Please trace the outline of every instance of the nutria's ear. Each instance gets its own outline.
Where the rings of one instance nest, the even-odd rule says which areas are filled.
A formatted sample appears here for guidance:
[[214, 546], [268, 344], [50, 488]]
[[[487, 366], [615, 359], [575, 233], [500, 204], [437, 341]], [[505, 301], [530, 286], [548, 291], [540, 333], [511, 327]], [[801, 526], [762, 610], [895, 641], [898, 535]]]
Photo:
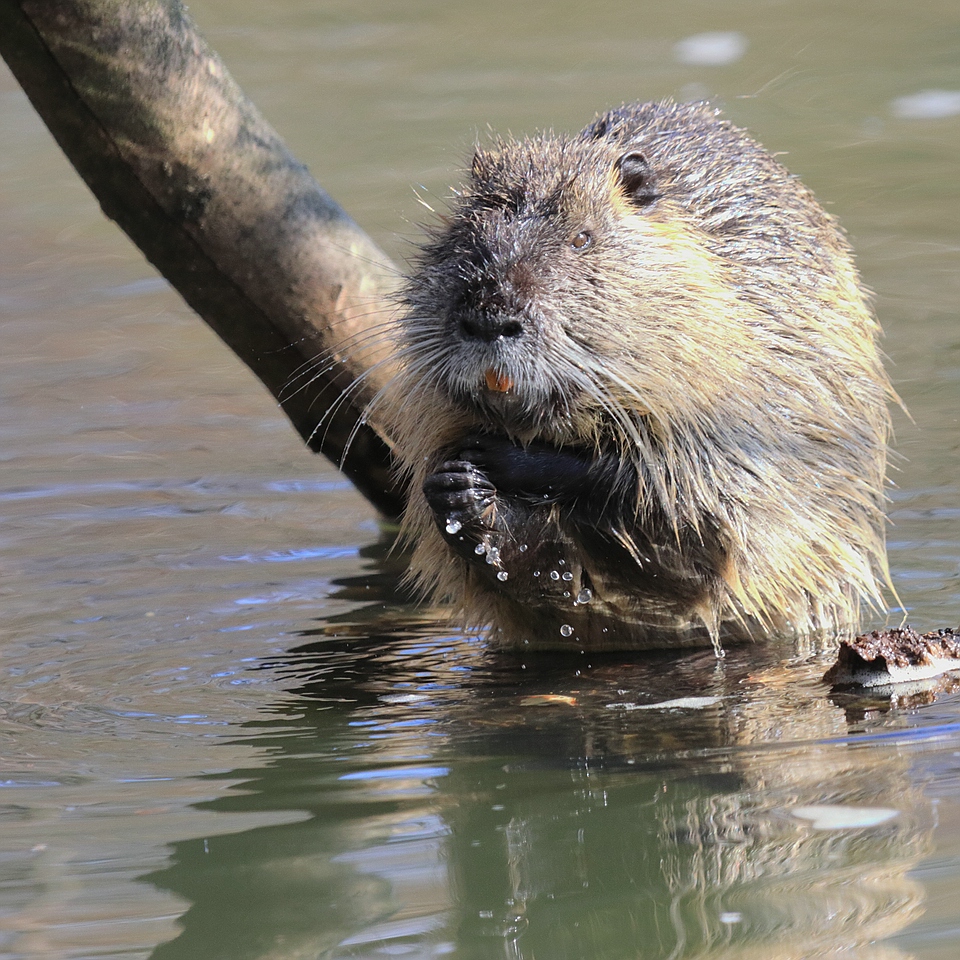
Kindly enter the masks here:
[[655, 177], [651, 166], [644, 155], [638, 151], [632, 150], [623, 154], [617, 161], [616, 168], [620, 184], [629, 199], [638, 206], [648, 206], [657, 200], [660, 195], [656, 189]]

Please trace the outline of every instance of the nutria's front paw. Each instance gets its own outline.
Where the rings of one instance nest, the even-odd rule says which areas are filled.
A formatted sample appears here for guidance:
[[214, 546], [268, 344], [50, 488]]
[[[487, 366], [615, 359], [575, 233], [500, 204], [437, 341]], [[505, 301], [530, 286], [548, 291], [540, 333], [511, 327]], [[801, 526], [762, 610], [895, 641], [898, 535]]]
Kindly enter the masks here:
[[474, 464], [464, 460], [455, 460], [443, 463], [424, 480], [423, 491], [438, 526], [445, 539], [460, 552], [466, 555], [474, 552], [474, 547], [495, 530], [496, 508], [496, 489], [482, 470]]
[[536, 500], [554, 501], [578, 495], [588, 488], [593, 462], [581, 452], [562, 450], [543, 443], [534, 442], [522, 447], [503, 437], [487, 434], [477, 434], [466, 437], [462, 443], [459, 457], [478, 466], [503, 495]]

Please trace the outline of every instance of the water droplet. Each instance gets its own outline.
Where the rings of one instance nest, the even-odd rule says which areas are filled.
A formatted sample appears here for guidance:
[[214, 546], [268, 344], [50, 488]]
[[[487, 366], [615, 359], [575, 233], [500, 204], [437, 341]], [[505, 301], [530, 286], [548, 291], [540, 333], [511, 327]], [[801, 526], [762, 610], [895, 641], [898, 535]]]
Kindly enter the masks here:
[[462, 529], [462, 523], [458, 520], [454, 518], [448, 518], [445, 528], [447, 534], [455, 534]]
[[558, 564], [562, 566], [563, 565], [565, 565], [565, 560], [563, 559], [559, 559]]
[[561, 595], [565, 598], [570, 598], [571, 594], [570, 591], [564, 591]]
[[536, 569], [533, 573], [534, 578], [535, 577], [539, 577], [541, 575], [541, 571], [537, 570]]
[[574, 629], [571, 625], [567, 624], [563, 624], [560, 628], [560, 634], [565, 637], [568, 637], [572, 635], [574, 631]]
[[572, 581], [573, 577], [572, 573], [566, 570], [562, 575], [562, 579], [565, 581]]
[[497, 579], [501, 581], [505, 581], [508, 579], [508, 575], [507, 571], [502, 570], [497, 573]]
[[528, 545], [526, 544], [523, 544], [519, 545], [518, 550], [521, 553], [525, 553], [528, 549]]
[[552, 570], [549, 575], [552, 580], [557, 581], [561, 578], [557, 570]]
[[475, 554], [480, 555], [486, 552], [486, 547], [484, 543], [478, 543], [475, 548]]
[[500, 552], [498, 548], [492, 547], [488, 547], [487, 552], [486, 562], [491, 565], [499, 562], [500, 556]]
[[583, 588], [578, 594], [576, 603], [581, 604], [587, 604], [592, 600], [593, 596], [592, 591], [588, 588]]

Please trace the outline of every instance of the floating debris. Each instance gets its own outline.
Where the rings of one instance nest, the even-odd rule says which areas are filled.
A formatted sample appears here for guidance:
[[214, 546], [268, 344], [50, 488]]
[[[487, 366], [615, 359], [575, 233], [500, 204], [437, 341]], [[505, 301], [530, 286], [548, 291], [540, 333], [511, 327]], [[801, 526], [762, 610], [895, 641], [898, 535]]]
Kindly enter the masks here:
[[899, 816], [899, 810], [888, 808], [863, 807], [847, 805], [821, 804], [794, 807], [789, 810], [792, 816], [808, 822], [814, 830], [826, 830], [861, 829], [877, 826]]
[[537, 707], [558, 705], [573, 706], [577, 706], [577, 701], [575, 697], [557, 694], [544, 694], [542, 695], [533, 695], [522, 698], [520, 701], [520, 706], [537, 706]]
[[836, 663], [825, 673], [824, 680], [834, 686], [871, 688], [928, 680], [952, 671], [960, 671], [960, 631], [944, 629], [921, 635], [909, 626], [897, 629], [876, 631], [841, 642]]
[[617, 709], [630, 711], [635, 710], [657, 710], [678, 709], [697, 710], [712, 706], [720, 702], [722, 698], [718, 696], [690, 696], [652, 703], [640, 704], [627, 702], [607, 704], [607, 709]]

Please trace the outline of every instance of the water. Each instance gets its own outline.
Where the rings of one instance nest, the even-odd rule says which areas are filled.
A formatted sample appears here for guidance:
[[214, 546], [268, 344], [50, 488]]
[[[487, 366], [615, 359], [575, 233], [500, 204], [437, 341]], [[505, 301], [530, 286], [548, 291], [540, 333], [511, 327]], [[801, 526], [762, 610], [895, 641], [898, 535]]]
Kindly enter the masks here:
[[[960, 937], [960, 693], [840, 697], [818, 681], [829, 654], [771, 646], [674, 657], [515, 657], [496, 655], [405, 600], [377, 517], [328, 465], [306, 452], [264, 392], [104, 219], [7, 74], [0, 76], [0, 319], [3, 341], [0, 418], [3, 651], [0, 710], [0, 956], [14, 958], [472, 958], [767, 957], [954, 958]], [[394, 255], [403, 259], [425, 213], [417, 198], [440, 207], [478, 130], [580, 129], [600, 108], [636, 98], [714, 96], [809, 183], [849, 229], [885, 328], [893, 376], [913, 420], [899, 414], [890, 542], [895, 586], [914, 626], [924, 629], [960, 623], [960, 373], [957, 160], [960, 21], [954, 3], [832, 3], [532, 4], [196, 2], [190, 8], [237, 77], [334, 196]]]

